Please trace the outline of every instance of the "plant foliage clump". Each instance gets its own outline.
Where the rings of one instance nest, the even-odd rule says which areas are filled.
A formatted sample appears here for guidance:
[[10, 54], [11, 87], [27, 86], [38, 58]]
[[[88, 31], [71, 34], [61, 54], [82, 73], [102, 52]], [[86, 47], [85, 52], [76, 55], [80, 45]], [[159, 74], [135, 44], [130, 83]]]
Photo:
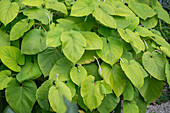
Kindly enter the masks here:
[[157, 0], [68, 0], [0, 0], [0, 91], [0, 101], [5, 104], [0, 106], [4, 112], [29, 113], [49, 113], [53, 112], [62, 113], [79, 112], [92, 112], [109, 113], [114, 110], [119, 112], [121, 108], [121, 103], [123, 100], [123, 109], [124, 113], [142, 113], [146, 112], [146, 106], [159, 98], [162, 92], [164, 82], [170, 84], [170, 80], [169, 63], [166, 57], [170, 57], [170, 45], [162, 36], [162, 35], [156, 28], [161, 25], [161, 20], [170, 25], [169, 14], [165, 11]]

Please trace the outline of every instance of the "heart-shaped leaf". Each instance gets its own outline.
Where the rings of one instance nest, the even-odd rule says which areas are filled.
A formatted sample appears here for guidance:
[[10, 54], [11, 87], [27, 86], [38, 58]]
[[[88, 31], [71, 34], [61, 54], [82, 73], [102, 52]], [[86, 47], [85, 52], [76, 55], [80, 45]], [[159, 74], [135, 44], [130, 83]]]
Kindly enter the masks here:
[[12, 79], [9, 83], [5, 91], [5, 93], [6, 99], [12, 109], [17, 113], [30, 113], [32, 110], [34, 103], [35, 105], [36, 99], [36, 92], [37, 88], [35, 83], [32, 81], [31, 80], [27, 81], [20, 85], [20, 84], [16, 79]]
[[13, 78], [8, 76], [11, 75], [11, 71], [9, 70], [2, 70], [4, 71], [0, 71], [0, 90], [2, 90], [7, 87], [7, 85], [12, 79]]
[[10, 69], [16, 72], [20, 72], [21, 68], [19, 65], [24, 65], [25, 61], [25, 56], [23, 55], [21, 55], [21, 53], [19, 49], [15, 47], [11, 46], [4, 46], [6, 47], [2, 47], [0, 50], [0, 56], [1, 60], [3, 63], [4, 64]]
[[67, 109], [65, 104], [64, 101], [63, 96], [70, 101], [72, 100], [72, 95], [70, 89], [62, 82], [56, 82], [54, 87], [53, 85], [49, 90], [49, 101], [52, 108], [55, 112], [60, 113], [65, 113]]
[[87, 73], [86, 69], [82, 66], [77, 66], [79, 67], [72, 67], [72, 68], [70, 72], [70, 77], [73, 82], [77, 85], [80, 86], [82, 81], [87, 77]]
[[12, 2], [11, 4], [11, 2], [7, 0], [8, 1], [4, 0], [2, 1], [0, 1], [0, 20], [5, 26], [13, 20], [14, 20], [17, 15], [18, 15], [19, 7], [17, 3], [16, 2]]
[[69, 60], [75, 64], [82, 56], [85, 50], [86, 45], [86, 41], [84, 37], [82, 36], [80, 32], [75, 31], [71, 30], [70, 32], [64, 32], [61, 34], [62, 48], [64, 54]]

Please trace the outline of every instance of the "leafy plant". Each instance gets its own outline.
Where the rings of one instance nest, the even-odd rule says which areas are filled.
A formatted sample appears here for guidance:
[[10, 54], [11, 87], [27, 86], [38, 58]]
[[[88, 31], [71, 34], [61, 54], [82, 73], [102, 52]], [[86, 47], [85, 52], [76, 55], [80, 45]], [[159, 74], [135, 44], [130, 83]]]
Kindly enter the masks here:
[[35, 113], [39, 112], [46, 113], [58, 112], [56, 113], [74, 112], [78, 112], [108, 113], [114, 110], [120, 112], [122, 100], [124, 113], [145, 113], [147, 104], [151, 103], [161, 96], [163, 88], [163, 82], [167, 81], [170, 85], [169, 63], [165, 57], [170, 57], [170, 45], [155, 28], [158, 24], [159, 18], [170, 25], [170, 19], [168, 14], [162, 7], [157, 0], [75, 0], [1, 0], [0, 3], [0, 88], [1, 112], [8, 113], [6, 112], [27, 113]]

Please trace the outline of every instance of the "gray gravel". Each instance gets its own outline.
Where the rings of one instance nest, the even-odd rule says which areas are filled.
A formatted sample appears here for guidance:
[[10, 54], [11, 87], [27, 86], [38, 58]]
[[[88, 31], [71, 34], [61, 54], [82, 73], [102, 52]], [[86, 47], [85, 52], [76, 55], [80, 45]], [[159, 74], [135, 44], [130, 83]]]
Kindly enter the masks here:
[[146, 113], [170, 113], [170, 99], [168, 102], [164, 103], [163, 103], [160, 105], [155, 104], [157, 105], [150, 105], [146, 107], [148, 108]]

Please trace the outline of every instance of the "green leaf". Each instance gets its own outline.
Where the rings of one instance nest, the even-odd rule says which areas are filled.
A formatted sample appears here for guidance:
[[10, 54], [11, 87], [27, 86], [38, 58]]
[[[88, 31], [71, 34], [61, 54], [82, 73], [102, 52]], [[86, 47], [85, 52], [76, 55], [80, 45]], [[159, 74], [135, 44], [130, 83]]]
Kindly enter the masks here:
[[96, 33], [92, 32], [81, 32], [81, 33], [86, 40], [86, 48], [84, 49], [89, 50], [93, 50], [102, 49], [103, 45], [103, 43], [101, 39]]
[[76, 31], [80, 31], [80, 29], [78, 25], [77, 26], [75, 22], [74, 24], [74, 21], [66, 19], [65, 19], [59, 18], [61, 19], [57, 19], [57, 22], [60, 24], [55, 25], [60, 28], [62, 27], [66, 30], [65, 31], [75, 30]]
[[100, 113], [108, 113], [112, 112], [115, 107], [116, 107], [120, 100], [120, 98], [118, 98], [113, 94], [109, 94], [105, 96], [103, 100], [101, 105], [97, 108]]
[[148, 37], [153, 36], [154, 36], [154, 34], [146, 28], [144, 27], [138, 26], [135, 31], [136, 32], [138, 32], [140, 36], [141, 35], [143, 37], [145, 37], [150, 36]]
[[34, 23], [34, 20], [30, 20], [30, 22], [28, 23], [29, 20], [28, 19], [24, 19], [20, 21], [15, 24], [12, 28], [10, 34], [10, 40], [13, 41], [18, 39], [22, 36], [23, 36], [25, 32], [26, 32], [31, 28]]
[[152, 8], [145, 4], [137, 3], [132, 0], [130, 0], [128, 4], [128, 5], [138, 16], [144, 20], [145, 20], [149, 17], [152, 17], [157, 14], [153, 11], [153, 9]]
[[68, 14], [67, 9], [64, 3], [59, 2], [54, 0], [50, 0], [49, 2], [49, 0], [45, 0], [45, 5], [47, 9], [51, 9], [62, 12], [63, 13], [67, 15]]
[[104, 81], [102, 79], [100, 86], [100, 90], [102, 94], [107, 94], [114, 93], [112, 91], [112, 87]]
[[87, 73], [86, 69], [82, 66], [77, 66], [79, 67], [72, 67], [71, 71], [70, 72], [70, 77], [73, 82], [77, 85], [80, 86], [83, 80], [87, 77]]
[[124, 17], [114, 16], [114, 18], [117, 24], [117, 28], [122, 28], [122, 29], [126, 28], [129, 24], [128, 20]]
[[143, 42], [140, 38], [139, 34], [137, 33], [135, 33], [128, 29], [124, 30], [122, 29], [118, 29], [118, 31], [122, 39], [123, 39], [128, 43], [130, 43], [137, 54], [140, 53], [140, 52], [145, 50], [145, 46]]
[[127, 29], [129, 29], [133, 31], [138, 27], [139, 23], [139, 17], [133, 16], [127, 16], [126, 19], [127, 20], [129, 24], [126, 28]]
[[86, 105], [84, 104], [83, 99], [81, 95], [81, 94], [79, 87], [77, 91], [78, 97], [78, 98], [77, 102], [80, 107], [87, 111], [88, 109]]
[[9, 35], [4, 32], [0, 30], [0, 47], [9, 46], [10, 46], [10, 39]]
[[121, 42], [119, 42], [121, 41], [113, 37], [108, 37], [108, 44], [105, 38], [102, 38], [103, 42], [103, 46], [102, 50], [97, 50], [96, 52], [99, 57], [104, 61], [107, 63], [109, 63], [111, 65], [115, 64], [121, 56], [123, 53], [123, 46]]
[[157, 52], [152, 52], [152, 53], [148, 51], [144, 53], [142, 57], [142, 62], [144, 67], [148, 72], [149, 74], [159, 80], [165, 80], [165, 66], [167, 61], [165, 57], [159, 53]]
[[167, 23], [170, 24], [170, 18], [168, 12], [161, 7], [155, 7], [154, 9], [158, 16], [158, 18], [162, 19], [163, 20]]
[[68, 86], [72, 94], [72, 98], [73, 97], [76, 95], [76, 87], [74, 83], [70, 80], [68, 82], [67, 80], [66, 86], [67, 84], [67, 88]]
[[137, 106], [135, 101], [133, 99], [132, 101], [128, 102], [130, 101], [124, 101], [123, 106], [123, 113], [139, 113], [139, 110], [138, 106]]
[[170, 85], [170, 70], [169, 72], [170, 69], [169, 62], [166, 63], [165, 72], [168, 84]]
[[55, 27], [47, 33], [47, 38], [46, 43], [47, 47], [57, 47], [61, 45], [61, 43], [60, 38], [63, 31], [64, 33], [64, 28], [60, 27]]
[[132, 101], [132, 100], [134, 97], [134, 91], [133, 86], [130, 82], [130, 81], [127, 80], [125, 90], [124, 88], [123, 96], [124, 100]]
[[111, 67], [111, 66], [105, 63], [102, 63], [101, 66], [102, 71], [102, 75], [101, 75], [106, 83], [110, 85], [112, 88], [117, 97], [119, 97], [123, 92], [125, 88], [126, 82], [125, 75], [119, 65], [116, 64]]
[[46, 50], [38, 54], [38, 63], [41, 70], [44, 76], [45, 77], [49, 76], [51, 70], [55, 63], [64, 56], [60, 51], [59, 47], [58, 49], [54, 48], [47, 48]]
[[51, 80], [47, 80], [43, 83], [41, 85], [37, 90], [36, 95], [36, 99], [38, 102], [38, 103], [42, 109], [48, 111], [50, 109], [50, 105], [48, 99], [48, 93], [50, 88], [53, 84], [53, 80], [49, 79]]
[[99, 104], [101, 104], [104, 97], [104, 96], [100, 91], [100, 82], [94, 82], [94, 77], [91, 75], [89, 75], [81, 84], [81, 94], [83, 98], [83, 100], [85, 104], [91, 111], [99, 106], [101, 105]]
[[17, 80], [21, 83], [25, 81], [26, 80], [33, 80], [40, 77], [42, 73], [38, 65], [37, 58], [36, 56], [32, 58], [28, 56], [27, 58], [26, 56], [26, 62], [24, 66], [22, 66], [21, 70], [16, 76]]
[[76, 64], [88, 64], [94, 61], [95, 60], [94, 56], [98, 55], [96, 53], [96, 51], [87, 51], [89, 50], [85, 51], [85, 52], [81, 58], [80, 57], [80, 61], [79, 59]]
[[5, 26], [13, 20], [15, 19], [18, 14], [19, 8], [18, 4], [16, 2], [12, 2], [11, 4], [11, 2], [7, 0], [2, 0], [4, 1], [0, 1], [0, 20]]
[[133, 85], [139, 89], [143, 86], [144, 82], [143, 68], [141, 68], [141, 65], [137, 62], [135, 60], [131, 60], [129, 61], [126, 59], [122, 58], [123, 62], [120, 62], [122, 70], [124, 71], [126, 75], [130, 80], [133, 84]]
[[108, 12], [103, 9], [99, 6], [97, 6], [96, 5], [95, 10], [92, 14], [96, 19], [104, 25], [111, 28], [116, 28], [117, 26], [116, 22], [113, 17], [108, 14]]
[[153, 16], [155, 17], [148, 18], [145, 20], [141, 20], [141, 23], [144, 27], [149, 29], [153, 28], [157, 25], [158, 21], [158, 20], [157, 16]]
[[42, 0], [23, 0], [22, 3], [22, 4], [30, 6], [35, 6], [39, 7], [45, 2]]
[[72, 99], [72, 95], [70, 89], [62, 82], [56, 82], [54, 87], [53, 85], [49, 90], [49, 98], [48, 96], [50, 104], [53, 110], [58, 113], [65, 113], [67, 109], [63, 99], [63, 96], [65, 96], [67, 100], [68, 99], [70, 102]]
[[37, 88], [35, 83], [32, 81], [27, 81], [20, 85], [18, 81], [15, 79], [14, 79], [10, 81], [5, 91], [5, 93], [6, 99], [12, 109], [17, 113], [30, 113], [32, 110], [34, 103], [35, 105], [36, 99], [36, 92]]
[[2, 70], [4, 71], [0, 71], [0, 90], [2, 90], [7, 87], [7, 85], [12, 79], [12, 77], [10, 77], [11, 73], [11, 71], [9, 70]]
[[143, 87], [139, 90], [141, 95], [142, 95], [147, 103], [148, 104], [154, 101], [161, 96], [163, 88], [163, 81], [160, 81], [152, 77], [149, 78], [148, 76], [146, 79], [145, 77], [145, 81]]
[[49, 22], [48, 14], [50, 18], [51, 21], [51, 16], [50, 12], [46, 9], [32, 8], [27, 8], [29, 9], [25, 9], [23, 12], [24, 15], [28, 16], [29, 19], [35, 19], [42, 22], [42, 24], [43, 24], [47, 25]]
[[84, 37], [82, 36], [80, 32], [75, 31], [71, 31], [69, 32], [64, 32], [61, 34], [62, 48], [64, 54], [69, 60], [75, 64], [82, 56], [85, 50], [86, 45], [86, 41]]
[[80, 17], [85, 16], [87, 16], [93, 12], [95, 7], [93, 6], [95, 6], [95, 2], [92, 0], [79, 0], [77, 1], [73, 4], [73, 5], [71, 9], [71, 15], [70, 16]]
[[0, 52], [0, 56], [1, 60], [3, 63], [5, 65], [10, 69], [16, 72], [20, 72], [21, 71], [21, 67], [18, 65], [24, 65], [25, 61], [25, 56], [21, 54], [20, 50], [18, 48], [11, 46], [4, 46], [6, 47], [1, 47]]
[[56, 79], [56, 74], [58, 74], [58, 80], [61, 81], [65, 81], [70, 80], [70, 76], [69, 76], [71, 68], [72, 68], [73, 64], [73, 63], [68, 60], [68, 59], [64, 57], [62, 58], [55, 63], [57, 64], [55, 64], [50, 72], [49, 79], [57, 80]]
[[38, 53], [41, 52], [46, 49], [46, 37], [45, 32], [41, 29], [33, 29], [27, 33], [24, 37], [22, 41], [21, 48], [21, 52], [22, 54], [33, 55]]
[[124, 16], [135, 16], [135, 14], [125, 5], [119, 1], [109, 0], [110, 1], [107, 0], [106, 3], [107, 1], [110, 5], [111, 3], [111, 5], [113, 8], [115, 12], [115, 14], [113, 15]]

